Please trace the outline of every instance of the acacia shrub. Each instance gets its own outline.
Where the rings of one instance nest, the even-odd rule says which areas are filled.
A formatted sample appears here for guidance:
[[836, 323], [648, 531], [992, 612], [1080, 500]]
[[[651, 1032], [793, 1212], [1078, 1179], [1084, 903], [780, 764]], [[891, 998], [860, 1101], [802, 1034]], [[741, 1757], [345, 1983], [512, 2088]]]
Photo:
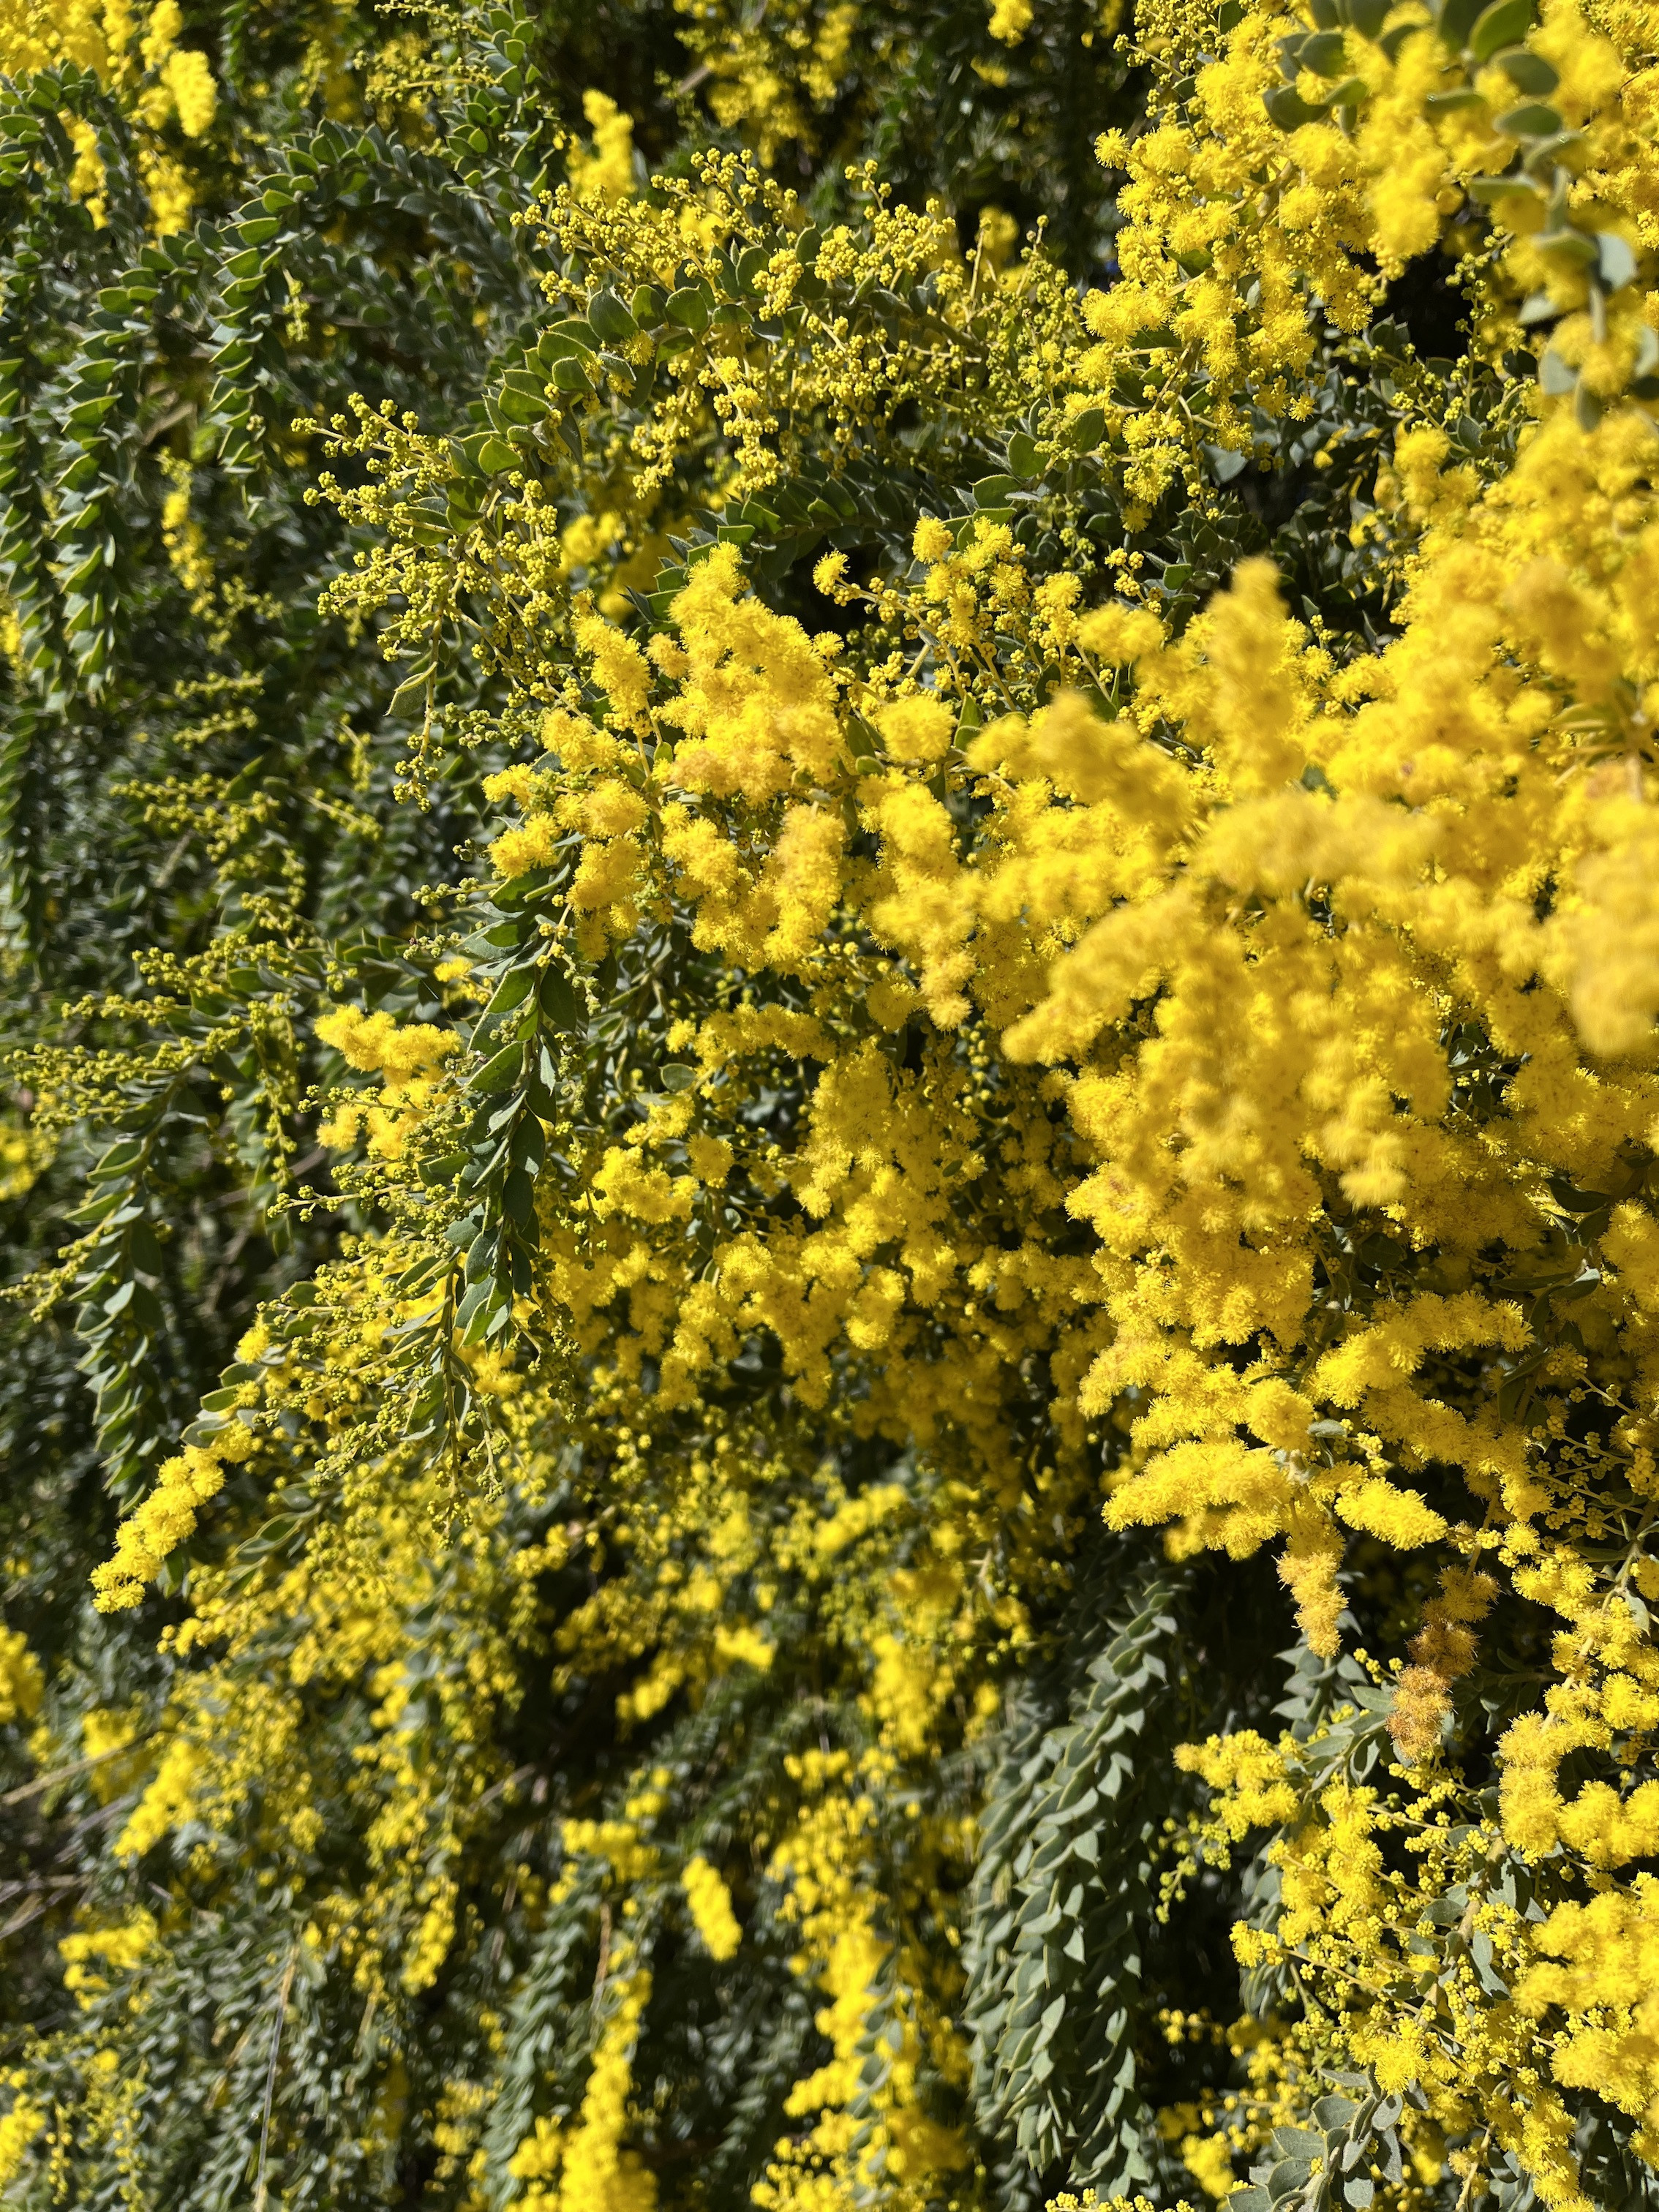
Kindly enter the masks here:
[[[904, 18], [876, 72], [845, 14], [698, 19], [708, 112], [646, 179], [609, 94], [538, 138], [530, 26], [465, 16], [385, 51], [367, 92], [459, 125], [417, 147], [325, 122], [224, 241], [141, 247], [219, 287], [213, 497], [270, 480], [294, 599], [254, 607], [187, 502], [161, 510], [143, 574], [273, 690], [240, 712], [227, 675], [151, 727], [171, 623], [66, 584], [48, 622], [16, 588], [19, 725], [56, 744], [119, 680], [133, 718], [91, 798], [137, 856], [170, 839], [188, 873], [139, 958], [58, 1012], [45, 938], [19, 1081], [18, 1192], [89, 1184], [76, 1240], [28, 1278], [38, 1348], [72, 1302], [96, 1396], [28, 1546], [6, 1680], [58, 1968], [29, 1979], [3, 2148], [20, 2196], [216, 2203], [1036, 2206], [1058, 2190], [1243, 2192], [1244, 2205], [1622, 2203], [1651, 2194], [1650, 1321], [1651, 410], [1650, 27], [1636, 10], [1144, 5], [1127, 32], [1002, 2], [994, 15]], [[993, 115], [1066, 66], [1102, 91], [1101, 193], [1032, 123], [1031, 205], [1109, 207], [1113, 266], [1086, 223], [1050, 245], [842, 158], [966, 51]], [[374, 285], [408, 341], [313, 370], [299, 270], [395, 198]], [[46, 1599], [95, 1448], [121, 1517], [93, 1573], [101, 1627]], [[81, 422], [112, 513], [147, 468], [143, 378]], [[54, 220], [100, 237], [68, 137]], [[84, 58], [100, 100], [146, 95]]]

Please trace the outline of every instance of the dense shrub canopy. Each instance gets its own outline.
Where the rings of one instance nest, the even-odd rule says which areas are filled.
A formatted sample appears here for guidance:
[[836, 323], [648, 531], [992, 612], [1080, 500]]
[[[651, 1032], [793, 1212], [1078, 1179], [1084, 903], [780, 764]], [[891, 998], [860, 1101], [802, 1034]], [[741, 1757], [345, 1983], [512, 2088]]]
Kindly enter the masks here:
[[0, 0], [0, 783], [7, 1260], [0, 1659], [0, 2193], [22, 2207], [1028, 2212], [1082, 2191], [1276, 2208], [1601, 2208], [1659, 2201], [1659, 15], [1631, 0], [945, 0], [266, 8]]

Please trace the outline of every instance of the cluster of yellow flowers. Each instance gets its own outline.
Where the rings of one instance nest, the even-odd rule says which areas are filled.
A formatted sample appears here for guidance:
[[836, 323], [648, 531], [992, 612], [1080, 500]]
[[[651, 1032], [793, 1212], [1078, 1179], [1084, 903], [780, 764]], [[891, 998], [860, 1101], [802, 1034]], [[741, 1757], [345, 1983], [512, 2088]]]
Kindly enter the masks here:
[[619, 1957], [612, 2010], [599, 2038], [579, 2117], [568, 2133], [544, 2118], [509, 2161], [509, 2172], [528, 2185], [520, 2201], [533, 2212], [655, 2212], [656, 2183], [635, 2153], [619, 2148], [627, 2125], [633, 2051], [639, 2023], [652, 1993], [652, 1978], [647, 1969], [629, 1972], [626, 1960]]
[[[821, 1396], [840, 1358], [879, 1351], [866, 1417], [909, 1437], [971, 1432], [984, 1294], [1067, 1352], [1080, 1419], [1127, 1420], [1128, 1449], [1107, 1509], [1113, 1524], [1174, 1522], [1177, 1549], [1275, 1543], [1310, 1644], [1334, 1652], [1353, 1536], [1443, 1562], [1393, 1714], [1400, 1756], [1430, 1765], [1499, 1583], [1559, 1613], [1559, 1685], [1504, 1740], [1504, 1848], [1620, 1869], [1653, 1850], [1652, 1784], [1558, 1787], [1569, 1753], [1610, 1750], [1627, 1774], [1650, 1729], [1656, 1662], [1637, 1611], [1653, 1480], [1645, 1176], [1659, 969], [1651, 924], [1647, 722], [1656, 633], [1652, 424], [1630, 405], [1590, 421], [1557, 403], [1495, 483], [1444, 483], [1445, 435], [1405, 434], [1396, 467], [1425, 526], [1405, 575], [1397, 641], [1342, 664], [1283, 608], [1266, 564], [1254, 563], [1178, 638], [1128, 600], [1079, 613], [1081, 579], [1027, 586], [1006, 526], [921, 522], [904, 614], [934, 650], [933, 684], [847, 675], [839, 647], [744, 597], [736, 550], [717, 547], [693, 572], [648, 653], [591, 617], [575, 632], [606, 708], [538, 805], [582, 842], [569, 903], [617, 940], [670, 905], [736, 969], [808, 984], [804, 1008], [682, 1026], [693, 1079], [589, 1167], [599, 1231], [560, 1231], [548, 1287], [593, 1348], [660, 1360], [665, 1407], [761, 1325], [805, 1392]], [[1212, 395], [1283, 404], [1310, 356], [1309, 301], [1357, 329], [1376, 296], [1358, 256], [1388, 271], [1437, 237], [1449, 185], [1494, 162], [1491, 88], [1442, 125], [1422, 113], [1446, 69], [1431, 31], [1377, 49], [1358, 132], [1310, 119], [1284, 140], [1261, 100], [1273, 18], [1247, 11], [1179, 124], [1136, 143], [1122, 284], [1091, 301], [1084, 395], [1114, 403], [1107, 368], [1152, 324], [1202, 346]], [[1573, 2196], [1570, 2120], [1546, 2084], [1595, 2085], [1638, 2118], [1650, 2103], [1638, 1888], [1626, 1904], [1563, 1905], [1543, 1923], [1515, 2010], [1464, 1960], [1449, 2026], [1372, 2008], [1348, 2051], [1389, 2087], [1415, 2085], [1441, 2131], [1468, 2131], [1472, 2072], [1542, 2074], [1530, 2097], [1481, 2105], [1481, 2122], [1555, 2203]], [[1352, 1977], [1424, 1901], [1376, 1897], [1375, 1791], [1322, 1791], [1286, 1846], [1285, 1916], [1265, 1943]], [[714, 1237], [702, 1283], [685, 1295], [676, 1256], [708, 1189], [741, 1166], [745, 1061], [769, 1045], [822, 1063], [793, 1155], [769, 1164], [796, 1193], [799, 1226]], [[982, 1245], [972, 1228], [986, 1160], [951, 1036], [988, 1036], [1012, 1121], [1027, 1099], [1038, 1181], [1095, 1235], [1087, 1266]], [[1532, 39], [1595, 182], [1565, 188], [1571, 219], [1634, 222], [1634, 118], [1617, 47], [1560, 8]], [[1563, 333], [1605, 396], [1638, 359], [1641, 295], [1620, 288], [1594, 362], [1573, 330], [1584, 283], [1522, 239], [1500, 264], [1518, 286], [1547, 278]], [[1075, 694], [985, 722], [966, 707], [1016, 665], [993, 627], [1035, 600], [1047, 653], [1117, 714]], [[921, 1008], [931, 1097], [919, 1124], [880, 1039]], [[1501, 1069], [1501, 1115], [1482, 1111], [1446, 1043], [1466, 1026]], [[1333, 1295], [1342, 1256], [1369, 1237], [1382, 1286], [1361, 1302]], [[1152, 483], [1144, 398], [1124, 419], [1132, 491]], [[1235, 213], [1269, 161], [1291, 173], [1251, 229]], [[1427, 1851], [1418, 1886], [1430, 1898], [1454, 1887], [1443, 1852]], [[1137, 258], [1154, 231], [1175, 301]], [[1188, 241], [1159, 180], [1209, 226]], [[635, 747], [601, 763], [605, 729]]]
[[[9, 0], [0, 10], [0, 74], [19, 77], [67, 60], [92, 73], [118, 97], [124, 113], [140, 137], [137, 164], [150, 204], [150, 226], [158, 237], [184, 229], [195, 198], [188, 168], [170, 137], [173, 128], [186, 141], [200, 138], [213, 125], [218, 92], [207, 57], [199, 48], [179, 44], [185, 21], [179, 0], [159, 0], [141, 17], [125, 0]], [[85, 204], [97, 226], [106, 222], [106, 164], [94, 123], [76, 112], [64, 118], [76, 158], [70, 179], [71, 196]]]
[[789, 141], [811, 148], [818, 137], [819, 119], [842, 94], [861, 55], [867, 64], [884, 56], [894, 42], [895, 29], [858, 0], [792, 0], [759, 17], [724, 0], [674, 0], [683, 19], [682, 37], [709, 83], [708, 105], [720, 125], [739, 132], [769, 169]]
[[[1153, 110], [1152, 127], [1133, 140], [1108, 132], [1101, 158], [1125, 172], [1120, 284], [1089, 296], [1085, 312], [1097, 343], [1085, 357], [1070, 407], [1079, 416], [1097, 408], [1122, 453], [1125, 489], [1147, 507], [1177, 477], [1194, 485], [1201, 441], [1249, 451], [1249, 408], [1304, 418], [1312, 410], [1305, 381], [1322, 317], [1357, 343], [1406, 262], [1442, 246], [1479, 264], [1484, 319], [1473, 349], [1496, 357], [1517, 334], [1514, 311], [1523, 295], [1564, 316], [1552, 349], [1596, 394], [1617, 394], [1646, 355], [1633, 254], [1652, 219], [1641, 71], [1650, 33], [1639, 10], [1582, 10], [1571, 0], [1547, 0], [1538, 24], [1487, 13], [1454, 41], [1425, 23], [1363, 5], [1306, 34], [1297, 19], [1274, 8], [1226, 9], [1188, 99]], [[1138, 34], [1147, 54], [1191, 53], [1196, 42], [1174, 8], [1138, 9]], [[1491, 206], [1492, 233], [1478, 245], [1463, 216], [1470, 194]], [[1197, 413], [1185, 398], [1196, 374], [1204, 396]]]

